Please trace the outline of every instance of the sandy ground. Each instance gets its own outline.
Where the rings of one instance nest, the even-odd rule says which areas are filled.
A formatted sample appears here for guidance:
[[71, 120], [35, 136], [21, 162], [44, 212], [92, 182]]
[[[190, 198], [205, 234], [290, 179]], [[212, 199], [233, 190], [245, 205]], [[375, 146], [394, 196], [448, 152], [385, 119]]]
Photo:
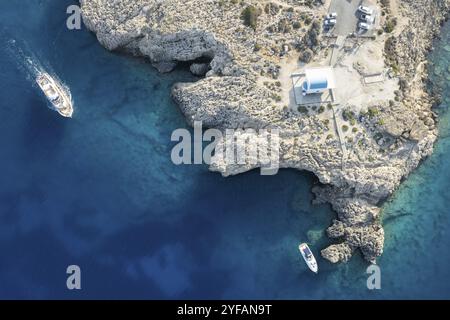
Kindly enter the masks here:
[[279, 79], [278, 79], [281, 83], [282, 94], [281, 92], [282, 99], [282, 103], [294, 109], [297, 109], [297, 105], [296, 105], [291, 75], [294, 73], [300, 72], [304, 67], [304, 64], [300, 63], [298, 58], [299, 56], [297, 53], [284, 60], [280, 64], [281, 67], [280, 72]]
[[[385, 77], [385, 81], [368, 85], [364, 85], [364, 76], [381, 73], [384, 74], [386, 70], [382, 53], [384, 43], [381, 39], [374, 41], [365, 41], [357, 51], [352, 53], [339, 52], [345, 55], [335, 68], [335, 75], [337, 87], [334, 91], [336, 102], [342, 105], [353, 105], [357, 111], [383, 101], [394, 99], [395, 95], [394, 93], [398, 88], [398, 80]], [[297, 106], [295, 100], [291, 76], [294, 73], [303, 73], [306, 66], [299, 63], [296, 55], [282, 61], [279, 80], [281, 82], [282, 96], [282, 103], [296, 110]], [[326, 61], [321, 64], [314, 63], [314, 66], [321, 65], [326, 65]]]
[[[386, 102], [395, 98], [395, 91], [399, 89], [398, 79], [389, 79], [386, 74], [387, 70], [384, 61], [383, 52], [386, 34], [373, 40], [368, 39], [360, 40], [351, 52], [344, 51], [343, 42], [333, 53], [336, 63], [334, 71], [337, 87], [334, 91], [335, 101], [333, 110], [327, 110], [319, 115], [308, 107], [308, 114], [316, 114], [321, 120], [329, 120], [332, 127], [331, 132], [336, 132], [342, 147], [343, 155], [343, 161], [345, 162], [347, 152], [345, 140], [358, 134], [350, 131], [342, 132], [342, 125], [347, 124], [342, 117], [342, 109], [351, 109], [357, 114], [371, 106]], [[298, 106], [295, 99], [291, 75], [295, 73], [303, 73], [306, 67], [323, 66], [330, 65], [329, 57], [311, 64], [306, 65], [299, 63], [297, 53], [281, 61], [280, 75], [282, 103], [297, 111]], [[376, 76], [384, 81], [367, 84], [364, 78], [372, 75]], [[323, 136], [315, 138], [322, 140]], [[358, 132], [363, 129], [359, 127]]]
[[[360, 68], [366, 71], [365, 75], [369, 75], [375, 73], [385, 73], [386, 68], [382, 59], [375, 60], [372, 64], [367, 51], [377, 48], [370, 42], [363, 45], [360, 51], [353, 55], [346, 56], [338, 65], [335, 70], [336, 81], [339, 87], [335, 90], [336, 96], [336, 102], [342, 105], [350, 105], [357, 112], [363, 109], [395, 98], [395, 91], [399, 89], [398, 80], [385, 78], [383, 82], [374, 83], [369, 85], [364, 84], [364, 76], [354, 67], [357, 62]], [[381, 52], [381, 48], [377, 49]], [[364, 48], [366, 46], [371, 48]]]
[[394, 32], [394, 33], [397, 37], [409, 24], [409, 18], [403, 15], [401, 11], [401, 5], [399, 0], [391, 0], [391, 14], [397, 18], [397, 26]]
[[[387, 74], [387, 68], [384, 62], [383, 52], [385, 40], [388, 35], [378, 36], [375, 40], [367, 39], [359, 39], [351, 52], [343, 50], [345, 41], [337, 41], [341, 44], [334, 51], [331, 56], [336, 63], [334, 71], [337, 87], [334, 91], [335, 102], [332, 111], [326, 107], [326, 111], [320, 114], [313, 110], [311, 106], [306, 106], [310, 115], [314, 114], [324, 121], [329, 121], [331, 128], [330, 133], [337, 134], [344, 154], [343, 161], [346, 157], [346, 139], [357, 134], [350, 131], [343, 133], [341, 127], [348, 123], [343, 120], [341, 112], [345, 109], [351, 109], [357, 114], [371, 106], [386, 102], [395, 98], [395, 91], [399, 89], [398, 79], [388, 79]], [[299, 54], [292, 52], [289, 56], [278, 62], [281, 68], [278, 80], [281, 84], [281, 103], [288, 106], [293, 110], [299, 110], [295, 98], [292, 80], [292, 73], [303, 73], [306, 67], [328, 66], [330, 62], [330, 55], [322, 60], [306, 65], [298, 61]], [[400, 17], [397, 32], [403, 26], [407, 24], [407, 18]], [[399, 17], [399, 10], [398, 1], [394, 0], [392, 10]], [[367, 84], [365, 78], [373, 80], [382, 79], [384, 81]], [[311, 137], [321, 141], [325, 137]], [[261, 83], [268, 79], [260, 78]]]

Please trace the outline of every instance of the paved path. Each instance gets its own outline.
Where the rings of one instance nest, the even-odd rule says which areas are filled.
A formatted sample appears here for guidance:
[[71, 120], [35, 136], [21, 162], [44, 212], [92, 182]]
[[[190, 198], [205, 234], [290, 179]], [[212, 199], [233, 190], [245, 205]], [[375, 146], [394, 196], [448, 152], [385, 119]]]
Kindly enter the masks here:
[[341, 113], [339, 106], [334, 106], [333, 109], [333, 114], [334, 122], [341, 147], [341, 150], [343, 154], [342, 159], [342, 168], [344, 168], [345, 162], [347, 158], [348, 154], [348, 150], [347, 149], [345, 140], [345, 136], [342, 130], [341, 125], [342, 125], [339, 120], [339, 117]]
[[[333, 68], [339, 61], [348, 35], [356, 31], [358, 21], [357, 8], [361, 4], [361, 0], [332, 0], [329, 8], [329, 12], [335, 12], [338, 14], [337, 23], [332, 33], [337, 36], [335, 44], [332, 51], [329, 64]], [[333, 119], [340, 144], [342, 153], [342, 168], [344, 168], [348, 155], [348, 151], [346, 145], [345, 136], [342, 128], [341, 113], [342, 115], [341, 105], [339, 104], [333, 107]]]
[[330, 66], [334, 67], [338, 61], [339, 57], [339, 54], [345, 44], [346, 36], [338, 36], [334, 45], [333, 48], [330, 60]]

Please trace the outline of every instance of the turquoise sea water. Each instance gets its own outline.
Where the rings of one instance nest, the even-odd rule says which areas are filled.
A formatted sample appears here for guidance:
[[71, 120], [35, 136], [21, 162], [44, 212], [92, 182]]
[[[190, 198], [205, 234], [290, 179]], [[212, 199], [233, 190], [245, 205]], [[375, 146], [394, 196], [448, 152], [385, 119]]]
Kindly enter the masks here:
[[[174, 166], [170, 160], [170, 134], [175, 128], [187, 128], [183, 117], [170, 97], [170, 88], [175, 82], [195, 80], [186, 70], [179, 70], [167, 75], [158, 74], [145, 60], [107, 52], [97, 42], [94, 35], [85, 30], [70, 31], [65, 28], [66, 8], [76, 1], [25, 0], [0, 2], [0, 252], [0, 298], [279, 298], [302, 299], [399, 298], [450, 298], [449, 270], [450, 266], [450, 223], [448, 214], [450, 175], [448, 164], [450, 117], [445, 107], [439, 108], [441, 136], [434, 155], [415, 172], [385, 206], [386, 250], [379, 262], [382, 274], [382, 290], [371, 291], [366, 288], [366, 264], [358, 254], [348, 264], [332, 265], [319, 258], [321, 272], [316, 276], [307, 270], [297, 250], [299, 241], [309, 241], [316, 256], [329, 241], [322, 232], [331, 222], [335, 215], [328, 206], [311, 206], [311, 188], [316, 181], [312, 175], [291, 170], [283, 170], [276, 176], [260, 176], [257, 171], [228, 178], [209, 172], [205, 166]], [[47, 107], [27, 68], [26, 57], [54, 73], [70, 88], [75, 104], [75, 117], [70, 120], [63, 119]], [[447, 86], [449, 52], [445, 46], [449, 41], [450, 28], [446, 27], [442, 40], [431, 58], [439, 69], [433, 80]], [[66, 290], [66, 267], [72, 264], [80, 265], [82, 272], [82, 291]]]

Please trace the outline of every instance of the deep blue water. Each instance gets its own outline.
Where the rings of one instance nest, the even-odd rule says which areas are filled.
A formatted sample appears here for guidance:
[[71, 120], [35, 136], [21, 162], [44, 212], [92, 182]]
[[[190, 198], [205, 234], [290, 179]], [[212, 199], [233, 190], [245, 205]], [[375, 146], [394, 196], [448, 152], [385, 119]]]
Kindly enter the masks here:
[[[0, 298], [288, 298], [292, 299], [407, 298], [450, 298], [450, 233], [449, 208], [450, 171], [447, 159], [450, 152], [450, 114], [441, 106], [441, 136], [434, 155], [415, 172], [385, 206], [386, 250], [379, 262], [382, 274], [382, 290], [372, 292], [366, 288], [366, 264], [358, 254], [348, 264], [332, 265], [319, 258], [320, 272], [317, 276], [308, 272], [298, 253], [297, 246], [300, 241], [309, 241], [315, 254], [329, 242], [322, 232], [336, 216], [328, 206], [311, 206], [311, 187], [316, 181], [312, 175], [287, 169], [274, 176], [260, 176], [257, 171], [229, 178], [208, 171], [206, 166], [174, 166], [170, 160], [170, 135], [174, 129], [187, 127], [183, 117], [170, 97], [170, 88], [175, 82], [196, 80], [186, 71], [180, 70], [167, 75], [158, 74], [145, 60], [107, 52], [97, 43], [95, 36], [85, 30], [71, 32], [65, 28], [66, 7], [76, 1], [62, 0], [0, 1], [0, 171]], [[67, 121], [48, 108], [26, 69], [25, 55], [54, 73], [69, 86], [75, 103], [75, 117]], [[449, 73], [450, 48], [445, 48], [450, 34], [448, 26], [433, 58], [438, 67], [434, 80], [446, 87]], [[82, 291], [66, 290], [66, 267], [72, 264], [80, 265], [82, 272]]]

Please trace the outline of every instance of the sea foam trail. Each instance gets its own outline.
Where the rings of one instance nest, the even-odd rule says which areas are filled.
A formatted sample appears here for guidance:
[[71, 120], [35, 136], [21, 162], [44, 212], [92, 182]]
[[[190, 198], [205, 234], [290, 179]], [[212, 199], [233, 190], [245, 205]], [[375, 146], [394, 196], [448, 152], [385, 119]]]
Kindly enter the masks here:
[[49, 63], [44, 62], [30, 49], [29, 49], [27, 44], [19, 41], [15, 39], [10, 39], [6, 41], [6, 45], [4, 48], [9, 58], [15, 62], [19, 70], [23, 73], [25, 78], [29, 81], [34, 88], [38, 89], [36, 82], [37, 76], [42, 73], [48, 73], [55, 81], [59, 83], [68, 97], [72, 102], [72, 96], [69, 88], [57, 75], [52, 68]]

